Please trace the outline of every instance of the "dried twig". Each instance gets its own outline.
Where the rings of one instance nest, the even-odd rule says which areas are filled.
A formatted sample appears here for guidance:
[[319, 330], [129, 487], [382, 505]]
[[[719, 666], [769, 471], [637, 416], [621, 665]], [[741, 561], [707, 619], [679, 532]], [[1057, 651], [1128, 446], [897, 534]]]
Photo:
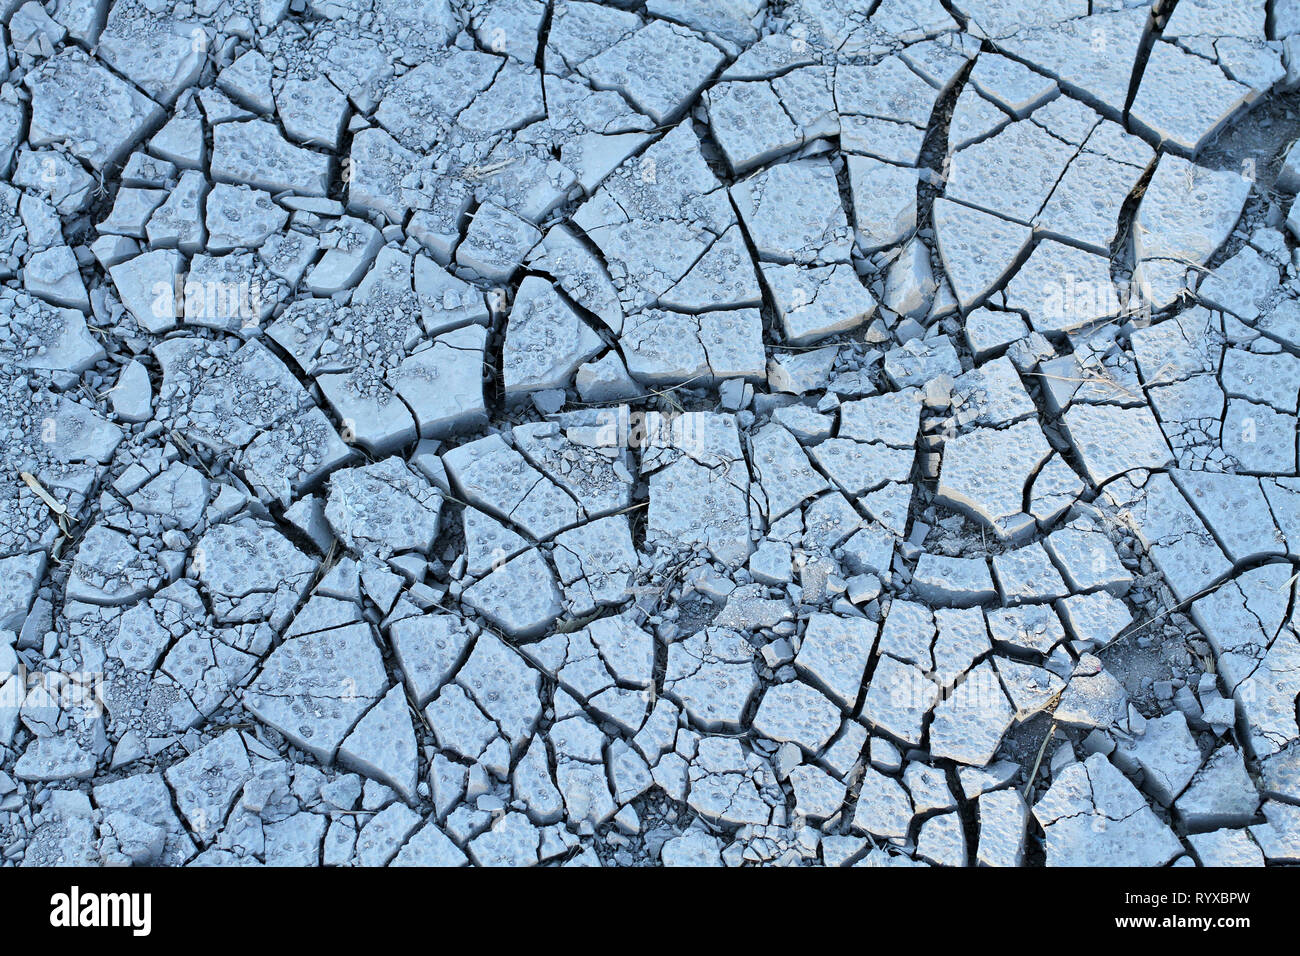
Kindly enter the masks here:
[[1025, 800], [1028, 801], [1041, 764], [1042, 759], [1049, 742], [1053, 739], [1057, 726], [1055, 719], [1053, 719], [1051, 726], [1040, 747], [1031, 773], [1027, 781], [1023, 795]]

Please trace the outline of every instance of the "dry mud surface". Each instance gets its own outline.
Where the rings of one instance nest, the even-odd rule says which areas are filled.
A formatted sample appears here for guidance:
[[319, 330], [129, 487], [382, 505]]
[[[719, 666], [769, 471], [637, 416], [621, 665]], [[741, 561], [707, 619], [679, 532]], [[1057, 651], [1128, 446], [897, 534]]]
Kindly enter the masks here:
[[563, 0], [0, 0], [0, 857], [5, 865], [1258, 865], [1300, 862], [1297, 401], [1300, 396], [1300, 212], [1290, 208], [1300, 181], [1300, 0], [663, 0], [603, 4]]

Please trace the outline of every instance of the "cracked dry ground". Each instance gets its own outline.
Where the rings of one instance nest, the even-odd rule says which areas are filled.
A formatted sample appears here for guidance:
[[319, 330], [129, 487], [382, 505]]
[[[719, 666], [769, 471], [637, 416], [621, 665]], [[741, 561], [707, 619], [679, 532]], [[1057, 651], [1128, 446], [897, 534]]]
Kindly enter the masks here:
[[1300, 184], [1300, 3], [1295, 0], [1042, 0], [649, 0], [645, 3], [421, 0], [3, 0], [0, 15], [0, 846], [5, 864], [1257, 865], [1300, 861], [1297, 398], [1300, 393], [1300, 295], [1291, 196]]

